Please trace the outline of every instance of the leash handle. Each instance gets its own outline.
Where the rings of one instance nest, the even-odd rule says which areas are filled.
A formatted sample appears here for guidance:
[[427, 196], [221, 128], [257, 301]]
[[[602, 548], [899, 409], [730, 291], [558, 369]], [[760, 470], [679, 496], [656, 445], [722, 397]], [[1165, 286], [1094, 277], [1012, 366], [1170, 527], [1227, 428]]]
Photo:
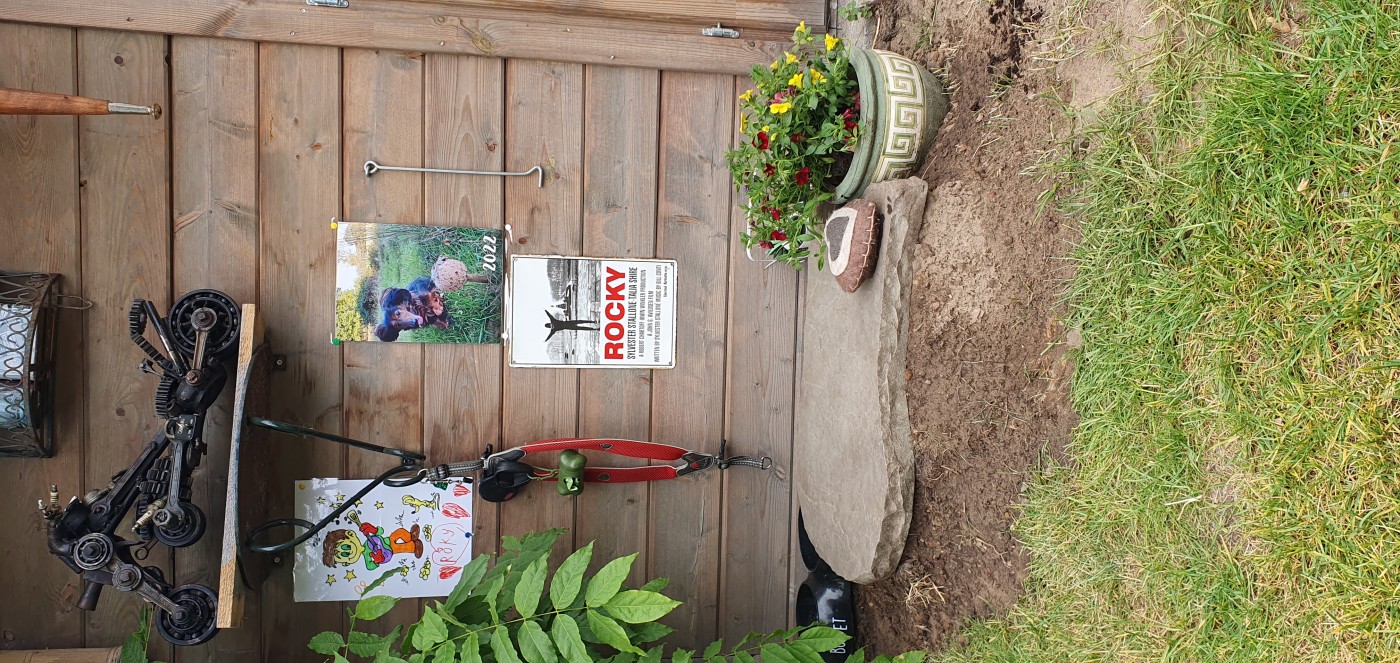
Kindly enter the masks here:
[[[644, 482], [676, 478], [678, 474], [676, 467], [667, 465], [628, 467], [623, 468], [613, 467], [586, 467], [583, 471], [583, 480], [588, 483], [621, 483]], [[557, 481], [557, 473], [551, 470], [538, 469], [533, 473], [534, 479], [550, 482]]]
[[597, 451], [635, 458], [659, 460], [679, 460], [691, 451], [670, 445], [650, 442], [605, 438], [555, 438], [528, 443], [516, 448], [526, 454], [568, 450]]

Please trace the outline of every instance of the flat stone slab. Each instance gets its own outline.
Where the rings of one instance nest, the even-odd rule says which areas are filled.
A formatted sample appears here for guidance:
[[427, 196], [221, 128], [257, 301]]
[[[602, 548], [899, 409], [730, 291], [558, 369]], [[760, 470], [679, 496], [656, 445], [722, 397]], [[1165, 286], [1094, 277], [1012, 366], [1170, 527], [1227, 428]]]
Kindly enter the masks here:
[[923, 220], [928, 188], [923, 180], [912, 178], [870, 185], [865, 194], [883, 215], [883, 236], [876, 272], [853, 294], [845, 293], [827, 271], [807, 275], [802, 361], [797, 398], [797, 423], [793, 465], [795, 488], [808, 534], [816, 550], [839, 576], [856, 583], [869, 583], [893, 573], [900, 558], [909, 529], [914, 481], [911, 433], [905, 390], [905, 360], [908, 324], [907, 312], [914, 252]]

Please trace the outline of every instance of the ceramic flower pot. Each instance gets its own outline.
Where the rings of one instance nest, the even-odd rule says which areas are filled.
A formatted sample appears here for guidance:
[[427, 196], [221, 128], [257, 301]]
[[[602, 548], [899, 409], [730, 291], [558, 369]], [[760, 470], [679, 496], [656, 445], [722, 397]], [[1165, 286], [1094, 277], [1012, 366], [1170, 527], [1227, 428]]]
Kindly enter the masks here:
[[919, 165], [925, 151], [932, 143], [937, 130], [948, 110], [947, 95], [941, 83], [920, 65], [898, 54], [876, 49], [852, 49], [850, 59], [857, 76], [860, 93], [862, 135], [859, 139], [850, 168], [833, 193], [836, 204], [860, 197], [871, 183], [908, 177]]

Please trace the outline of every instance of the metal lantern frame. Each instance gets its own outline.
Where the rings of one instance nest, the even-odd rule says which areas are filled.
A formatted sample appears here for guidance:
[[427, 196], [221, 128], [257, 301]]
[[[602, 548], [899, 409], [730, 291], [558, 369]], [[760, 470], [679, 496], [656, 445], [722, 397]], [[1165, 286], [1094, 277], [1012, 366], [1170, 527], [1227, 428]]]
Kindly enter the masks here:
[[53, 451], [54, 427], [52, 412], [55, 376], [55, 332], [57, 313], [60, 308], [86, 309], [92, 304], [81, 298], [59, 294], [57, 288], [61, 275], [35, 272], [12, 272], [0, 270], [0, 456], [17, 457], [50, 457]]

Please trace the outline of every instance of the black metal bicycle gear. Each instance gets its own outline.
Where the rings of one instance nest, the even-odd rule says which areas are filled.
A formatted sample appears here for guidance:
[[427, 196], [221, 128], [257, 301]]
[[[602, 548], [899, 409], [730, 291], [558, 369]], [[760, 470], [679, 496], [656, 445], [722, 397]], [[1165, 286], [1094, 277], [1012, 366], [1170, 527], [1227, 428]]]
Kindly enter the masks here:
[[207, 356], [226, 356], [237, 344], [240, 320], [239, 305], [230, 297], [221, 291], [210, 289], [190, 291], [182, 296], [172, 305], [168, 318], [174, 342], [181, 352], [192, 359], [195, 349], [196, 334], [193, 322], [195, 310], [206, 308], [212, 310], [216, 317], [214, 325], [207, 335], [206, 346]]
[[205, 532], [207, 520], [202, 510], [193, 504], [186, 501], [181, 508], [184, 516], [178, 523], [166, 526], [154, 525], [153, 530], [155, 538], [161, 543], [172, 548], [182, 548], [194, 544], [202, 537]]
[[177, 588], [168, 596], [181, 610], [177, 616], [161, 610], [157, 619], [157, 630], [164, 639], [177, 646], [192, 646], [204, 643], [211, 639], [217, 634], [216, 619], [217, 597], [211, 589], [202, 585], [190, 584]]
[[132, 302], [128, 317], [130, 335], [133, 342], [157, 365], [168, 375], [176, 373], [175, 365], [171, 360], [160, 353], [144, 336], [148, 320], [146, 312], [146, 301], [138, 299]]
[[176, 398], [176, 392], [179, 387], [179, 380], [169, 376], [162, 376], [155, 397], [155, 413], [158, 418], [168, 419], [180, 414], [171, 410]]

